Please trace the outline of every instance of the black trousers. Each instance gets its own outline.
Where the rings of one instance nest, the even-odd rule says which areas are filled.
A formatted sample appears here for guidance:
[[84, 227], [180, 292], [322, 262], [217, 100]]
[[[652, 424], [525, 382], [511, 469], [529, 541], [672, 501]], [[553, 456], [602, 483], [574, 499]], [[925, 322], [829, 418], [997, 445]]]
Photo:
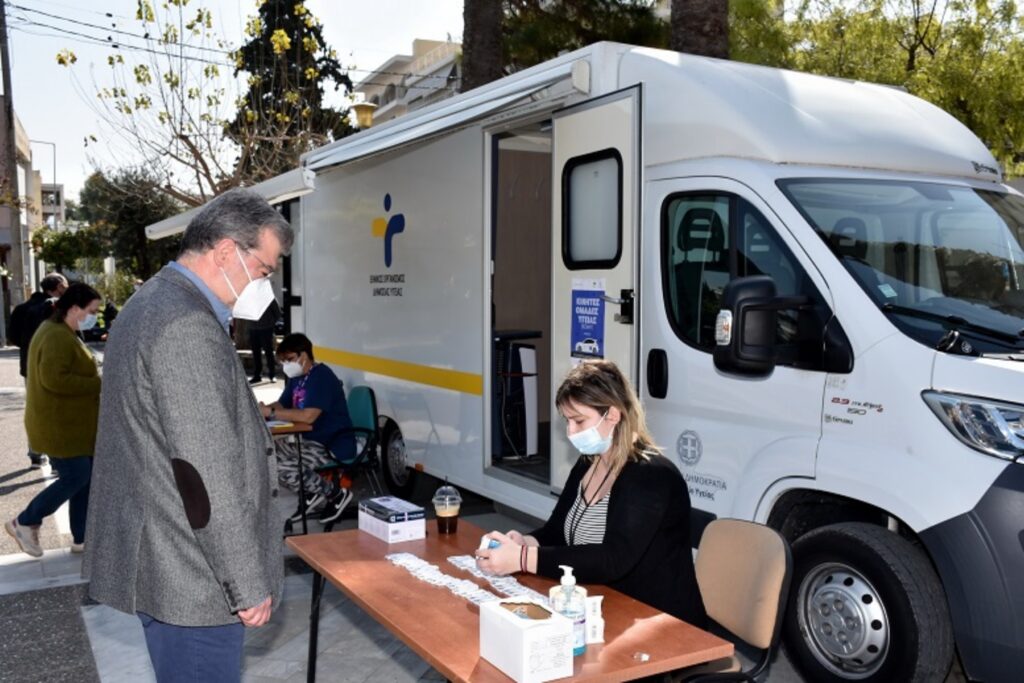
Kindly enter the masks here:
[[273, 379], [275, 374], [275, 364], [273, 344], [273, 329], [249, 329], [249, 340], [250, 346], [253, 356], [253, 377], [259, 379], [263, 373], [263, 361], [262, 357], [265, 352], [268, 366], [267, 378]]

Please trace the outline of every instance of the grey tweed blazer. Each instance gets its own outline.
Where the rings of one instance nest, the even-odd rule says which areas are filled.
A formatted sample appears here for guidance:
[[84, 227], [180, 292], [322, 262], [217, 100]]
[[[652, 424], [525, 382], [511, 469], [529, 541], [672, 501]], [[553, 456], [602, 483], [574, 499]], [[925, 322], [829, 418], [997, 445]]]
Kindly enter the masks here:
[[106, 347], [98, 431], [89, 504], [83, 573], [90, 581], [89, 593], [94, 599], [127, 613], [144, 612], [162, 622], [183, 626], [223, 625], [238, 621], [236, 612], [257, 605], [268, 596], [279, 599], [283, 569], [282, 520], [274, 513], [273, 498], [277, 496], [277, 477], [271, 437], [262, 419], [234, 347], [205, 296], [182, 274], [167, 266], [130, 298], [113, 327]]

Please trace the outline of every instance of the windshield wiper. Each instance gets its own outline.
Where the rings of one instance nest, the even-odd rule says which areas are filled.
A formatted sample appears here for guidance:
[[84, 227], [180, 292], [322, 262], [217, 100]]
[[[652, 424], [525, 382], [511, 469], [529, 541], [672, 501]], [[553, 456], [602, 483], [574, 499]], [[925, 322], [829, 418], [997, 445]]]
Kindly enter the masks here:
[[1024, 335], [1011, 333], [970, 322], [958, 315], [935, 313], [897, 304], [887, 303], [880, 306], [883, 311], [936, 322], [944, 323], [960, 331], [967, 331], [988, 336], [1016, 345], [1024, 343]]

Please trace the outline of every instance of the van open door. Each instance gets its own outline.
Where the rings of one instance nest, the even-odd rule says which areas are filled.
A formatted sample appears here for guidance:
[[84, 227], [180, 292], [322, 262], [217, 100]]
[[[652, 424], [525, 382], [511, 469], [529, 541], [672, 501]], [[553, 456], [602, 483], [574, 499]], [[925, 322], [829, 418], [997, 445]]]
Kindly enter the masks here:
[[552, 195], [553, 255], [551, 354], [552, 405], [545, 407], [550, 410], [551, 490], [560, 491], [578, 455], [566, 438], [565, 425], [553, 404], [554, 394], [570, 367], [587, 359], [604, 358], [616, 362], [635, 384], [637, 373], [636, 353], [637, 341], [634, 307], [637, 290], [638, 207], [640, 180], [639, 155], [640, 88], [634, 87], [564, 109], [553, 114], [553, 191]]

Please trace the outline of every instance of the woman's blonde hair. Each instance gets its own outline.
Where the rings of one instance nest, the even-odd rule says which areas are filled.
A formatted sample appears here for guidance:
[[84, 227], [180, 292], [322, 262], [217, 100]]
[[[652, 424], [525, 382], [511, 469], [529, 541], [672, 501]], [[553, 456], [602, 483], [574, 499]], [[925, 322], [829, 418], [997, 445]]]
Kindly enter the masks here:
[[569, 371], [558, 390], [555, 399], [556, 406], [562, 413], [573, 404], [589, 407], [604, 415], [613, 406], [620, 412], [621, 418], [614, 432], [612, 446], [609, 453], [611, 470], [616, 475], [629, 460], [642, 460], [660, 451], [647, 428], [645, 414], [637, 396], [629, 381], [614, 362], [606, 360], [596, 360], [581, 363]]

